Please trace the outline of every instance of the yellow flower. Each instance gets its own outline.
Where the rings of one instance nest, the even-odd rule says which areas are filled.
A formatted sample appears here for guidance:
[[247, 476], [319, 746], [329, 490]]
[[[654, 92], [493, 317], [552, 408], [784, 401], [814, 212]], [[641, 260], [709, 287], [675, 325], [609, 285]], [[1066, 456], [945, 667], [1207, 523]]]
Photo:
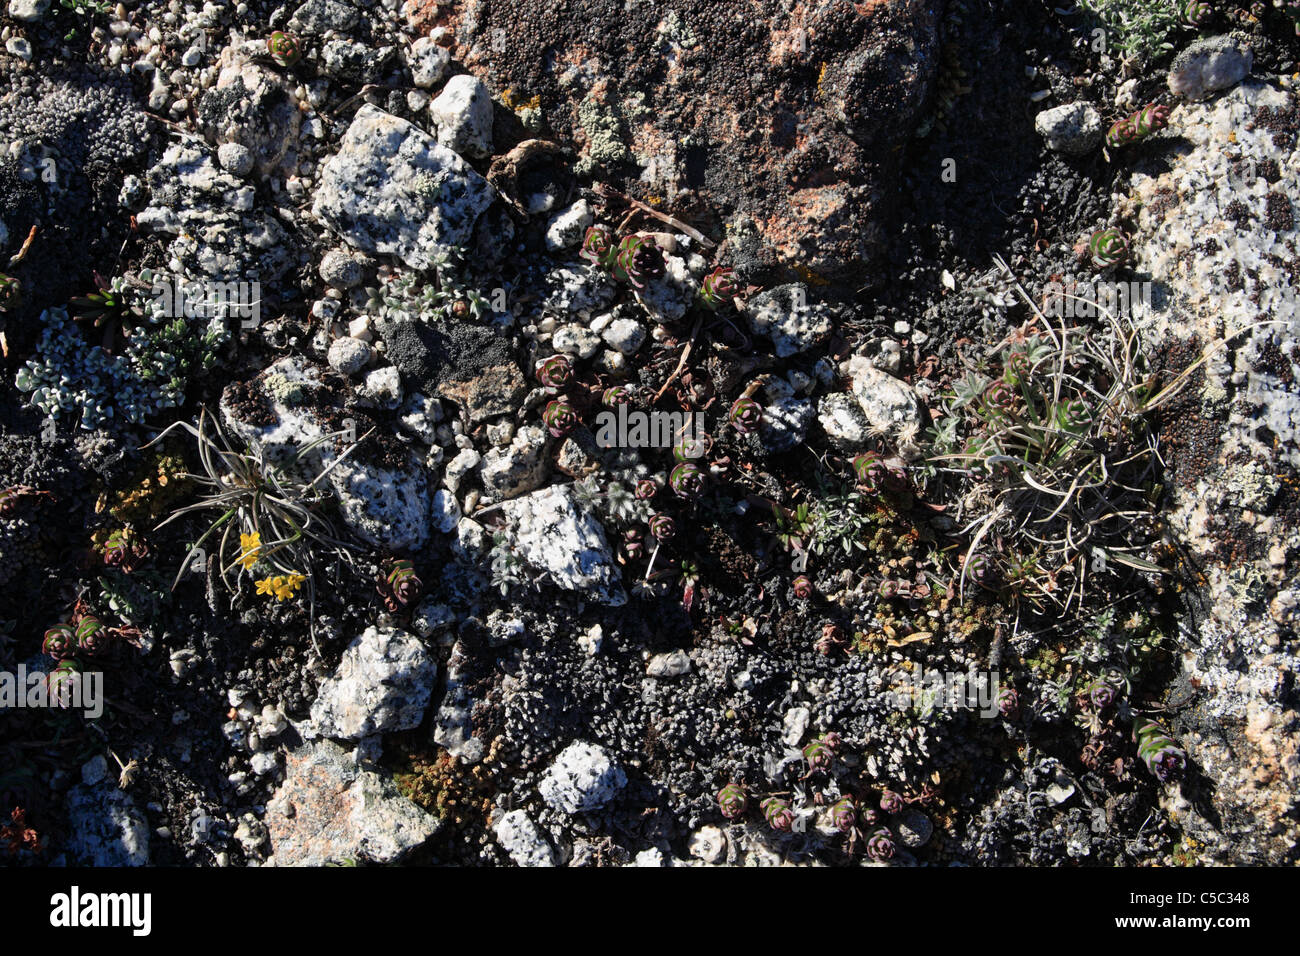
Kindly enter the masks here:
[[251, 569], [258, 559], [261, 546], [260, 533], [256, 531], [250, 534], [240, 533], [241, 555], [237, 562], [247, 569]]
[[296, 572], [285, 576], [278, 576], [274, 579], [275, 595], [278, 600], [284, 601], [292, 598], [305, 580], [305, 576]]
[[255, 582], [258, 595], [267, 594], [272, 594], [274, 589], [274, 579], [270, 578], [264, 578]]

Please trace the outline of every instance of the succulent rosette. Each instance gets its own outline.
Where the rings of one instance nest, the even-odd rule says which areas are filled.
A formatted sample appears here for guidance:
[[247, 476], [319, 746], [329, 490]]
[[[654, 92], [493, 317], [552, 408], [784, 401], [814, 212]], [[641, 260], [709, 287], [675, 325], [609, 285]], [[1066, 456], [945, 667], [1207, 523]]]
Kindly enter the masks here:
[[1093, 709], [1099, 712], [1107, 710], [1115, 704], [1118, 698], [1118, 691], [1114, 686], [1104, 679], [1098, 678], [1086, 686], [1085, 693]]
[[842, 832], [847, 832], [853, 829], [857, 821], [857, 809], [853, 797], [845, 796], [835, 802], [830, 809], [831, 820], [834, 827]]
[[551, 401], [546, 407], [542, 414], [543, 421], [552, 437], [562, 437], [572, 430], [580, 422], [577, 413], [573, 406], [565, 399], [557, 399]]
[[793, 580], [792, 585], [795, 596], [802, 600], [806, 600], [812, 597], [815, 591], [814, 586], [810, 578], [806, 575], [799, 575]]
[[1168, 127], [1171, 114], [1170, 107], [1164, 104], [1150, 103], [1133, 115], [1132, 119], [1137, 137], [1143, 138]]
[[852, 461], [852, 466], [858, 481], [872, 490], [877, 490], [881, 487], [888, 475], [888, 469], [879, 453], [868, 451], [855, 456]]
[[1019, 714], [1020, 704], [1018, 694], [1015, 689], [1010, 687], [1000, 689], [997, 699], [997, 708], [1000, 715], [1008, 719], [1013, 719]]
[[1129, 248], [1128, 240], [1122, 231], [1113, 226], [1093, 233], [1088, 242], [1088, 252], [1092, 266], [1100, 271], [1119, 264], [1127, 259]]
[[536, 364], [535, 369], [536, 378], [544, 387], [552, 389], [561, 389], [568, 385], [575, 377], [572, 363], [568, 356], [563, 354], [556, 354], [542, 360]]
[[966, 555], [965, 566], [967, 577], [980, 586], [996, 590], [999, 580], [998, 569], [986, 555], [979, 553]]
[[390, 594], [399, 605], [405, 606], [411, 603], [418, 597], [423, 584], [416, 574], [412, 561], [405, 559], [400, 559], [393, 562], [392, 567], [387, 576], [386, 581]]
[[69, 659], [74, 656], [78, 648], [76, 634], [73, 628], [66, 624], [59, 624], [50, 628], [45, 632], [42, 644], [42, 652], [57, 661]]
[[721, 813], [728, 819], [735, 819], [744, 814], [748, 805], [748, 800], [743, 787], [735, 783], [729, 783], [720, 789], [717, 795], [717, 800]]
[[703, 494], [706, 480], [703, 470], [691, 462], [678, 462], [669, 475], [669, 486], [678, 496], [689, 499], [694, 499]]
[[1154, 720], [1144, 718], [1135, 721], [1133, 733], [1139, 756], [1151, 772], [1164, 784], [1177, 779], [1184, 773], [1186, 766], [1186, 754], [1175, 742], [1164, 728]]
[[728, 423], [742, 434], [748, 434], [758, 429], [762, 422], [763, 417], [761, 405], [754, 399], [747, 397], [740, 397], [733, 403], [728, 413]]
[[984, 393], [984, 400], [987, 406], [999, 413], [1005, 413], [1014, 409], [1020, 398], [1020, 393], [1014, 386], [1004, 381], [997, 381], [990, 385]]
[[1214, 11], [1211, 4], [1202, 0], [1186, 0], [1181, 11], [1182, 20], [1188, 25], [1195, 27], [1199, 27], [1208, 21]]
[[612, 232], [604, 226], [594, 225], [587, 229], [581, 248], [580, 257], [607, 269], [613, 268], [617, 253]]
[[54, 706], [64, 708], [71, 706], [75, 689], [81, 678], [81, 666], [75, 659], [66, 659], [59, 662], [46, 676], [46, 685], [50, 701]]
[[296, 37], [283, 31], [274, 31], [267, 40], [268, 51], [273, 60], [282, 67], [290, 67], [299, 61], [302, 55], [300, 43]]
[[606, 388], [602, 394], [602, 404], [608, 407], [615, 407], [619, 405], [630, 404], [633, 399], [633, 395], [632, 390], [625, 386], [619, 385]]
[[808, 764], [811, 771], [824, 771], [829, 769], [833, 763], [834, 757], [833, 747], [823, 738], [811, 741], [803, 748], [802, 753], [804, 759]]
[[77, 650], [84, 654], [94, 657], [107, 651], [112, 634], [99, 618], [88, 614], [77, 623]]
[[664, 275], [665, 263], [663, 254], [652, 238], [632, 235], [623, 238], [619, 245], [615, 261], [614, 273], [616, 277], [627, 282], [637, 289], [643, 288], [646, 281]]
[[898, 582], [888, 578], [881, 581], [878, 591], [879, 596], [885, 600], [891, 600], [899, 595], [900, 588]]
[[639, 500], [650, 500], [658, 493], [659, 487], [655, 480], [647, 478], [638, 480], [635, 487], [635, 497]]
[[701, 284], [700, 298], [706, 307], [712, 310], [716, 310], [735, 296], [737, 290], [734, 281], [734, 272], [731, 268], [718, 267], [705, 277]]
[[877, 862], [882, 862], [893, 858], [896, 853], [896, 846], [889, 830], [884, 828], [878, 828], [867, 838], [865, 847], [868, 857]]
[[895, 814], [899, 812], [904, 808], [905, 802], [902, 796], [898, 792], [887, 789], [882, 791], [879, 803], [882, 811], [889, 814]]
[[643, 531], [639, 528], [629, 528], [624, 534], [624, 548], [626, 553], [629, 558], [634, 559], [638, 558], [644, 553], [645, 541], [645, 536]]
[[0, 274], [0, 312], [15, 309], [21, 304], [21, 285], [17, 279], [4, 274]]
[[680, 436], [673, 447], [673, 456], [676, 461], [683, 462], [694, 460], [706, 456], [712, 447], [712, 441], [707, 435], [698, 434], [693, 436]]
[[649, 519], [649, 528], [652, 535], [657, 541], [664, 542], [672, 539], [676, 535], [675, 521], [669, 514], [657, 513]]
[[1060, 428], [1072, 431], [1085, 428], [1094, 420], [1092, 410], [1086, 402], [1081, 399], [1074, 399], [1059, 404], [1057, 411], [1057, 423]]
[[760, 804], [765, 820], [772, 829], [783, 832], [790, 832], [793, 827], [795, 816], [789, 801], [778, 797], [769, 797]]

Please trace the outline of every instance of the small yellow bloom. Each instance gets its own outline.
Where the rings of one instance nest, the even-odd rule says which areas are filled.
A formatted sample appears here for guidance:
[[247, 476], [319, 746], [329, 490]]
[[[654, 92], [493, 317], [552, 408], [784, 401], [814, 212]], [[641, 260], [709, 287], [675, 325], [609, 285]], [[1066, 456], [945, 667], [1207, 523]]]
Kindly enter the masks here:
[[255, 582], [258, 595], [267, 594], [272, 594], [274, 589], [274, 579], [270, 578], [264, 578]]
[[247, 569], [251, 569], [258, 559], [261, 546], [260, 533], [256, 531], [250, 534], [240, 533], [241, 555], [237, 562]]

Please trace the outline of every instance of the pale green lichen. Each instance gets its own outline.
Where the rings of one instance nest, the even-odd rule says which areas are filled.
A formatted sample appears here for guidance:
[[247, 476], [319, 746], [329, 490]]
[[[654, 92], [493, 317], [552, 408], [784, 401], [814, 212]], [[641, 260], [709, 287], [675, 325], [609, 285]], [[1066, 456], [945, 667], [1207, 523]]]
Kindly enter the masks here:
[[578, 165], [580, 176], [597, 166], [605, 166], [626, 161], [630, 158], [630, 152], [623, 138], [623, 122], [618, 112], [608, 105], [589, 95], [578, 104], [578, 120], [588, 142]]
[[291, 380], [285, 376], [277, 373], [270, 373], [264, 380], [264, 385], [267, 391], [279, 402], [287, 406], [292, 407], [299, 405], [303, 401], [304, 393], [301, 383]]

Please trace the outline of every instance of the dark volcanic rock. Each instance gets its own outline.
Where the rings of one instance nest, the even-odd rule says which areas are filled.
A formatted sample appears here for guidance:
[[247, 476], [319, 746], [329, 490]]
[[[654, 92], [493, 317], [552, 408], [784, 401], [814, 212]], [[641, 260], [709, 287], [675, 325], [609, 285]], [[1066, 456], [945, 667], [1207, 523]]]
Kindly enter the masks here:
[[729, 220], [749, 219], [781, 262], [806, 275], [833, 277], [854, 273], [878, 253], [886, 198], [896, 178], [900, 144], [911, 134], [935, 73], [939, 0], [874, 0], [794, 6], [763, 0], [740, 7], [706, 0], [685, 0], [629, 11], [621, 0], [499, 0], [488, 6], [460, 1], [452, 4], [408, 4], [408, 18], [422, 33], [441, 25], [454, 29], [453, 55], [488, 83], [498, 98], [509, 89], [512, 101], [537, 97], [546, 122], [562, 137], [581, 144], [581, 162], [591, 170], [639, 165], [644, 171], [635, 187], [645, 199], [694, 210], [703, 224], [710, 208]]

